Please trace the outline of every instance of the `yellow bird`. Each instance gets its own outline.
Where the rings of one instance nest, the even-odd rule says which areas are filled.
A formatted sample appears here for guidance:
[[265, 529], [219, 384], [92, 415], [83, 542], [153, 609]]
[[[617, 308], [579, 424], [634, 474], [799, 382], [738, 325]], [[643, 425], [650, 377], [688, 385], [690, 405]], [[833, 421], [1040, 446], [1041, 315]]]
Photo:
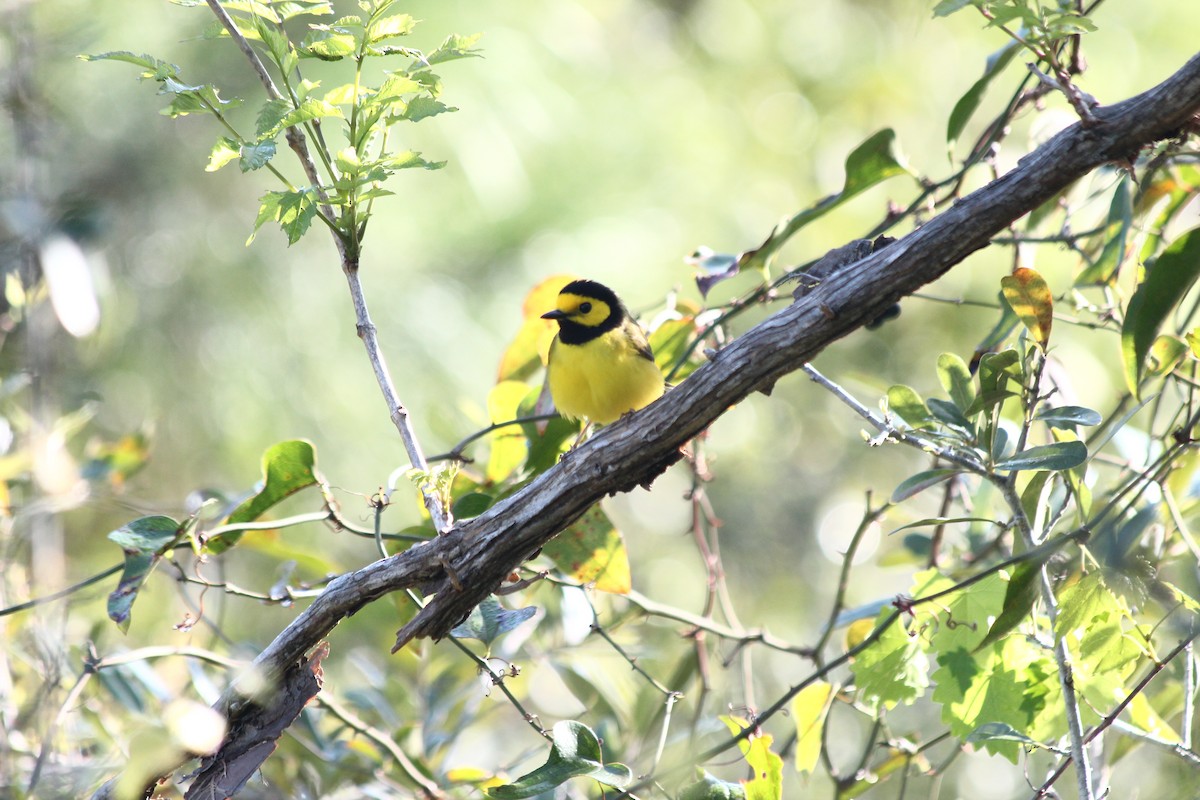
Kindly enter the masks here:
[[594, 281], [576, 280], [566, 285], [557, 296], [557, 308], [541, 316], [558, 322], [559, 330], [549, 349], [548, 380], [553, 402], [559, 413], [569, 419], [585, 418], [593, 423], [607, 424], [656, 400], [664, 393], [664, 379], [656, 365], [645, 334], [612, 290]]

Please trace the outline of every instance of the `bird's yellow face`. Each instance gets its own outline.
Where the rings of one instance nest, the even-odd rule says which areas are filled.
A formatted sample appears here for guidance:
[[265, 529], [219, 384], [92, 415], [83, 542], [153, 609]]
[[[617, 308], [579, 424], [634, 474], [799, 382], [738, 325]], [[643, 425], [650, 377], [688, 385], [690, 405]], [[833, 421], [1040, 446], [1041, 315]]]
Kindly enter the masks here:
[[558, 295], [556, 313], [550, 318], [567, 319], [576, 324], [588, 327], [594, 327], [602, 325], [614, 313], [608, 303], [600, 299], [564, 291]]

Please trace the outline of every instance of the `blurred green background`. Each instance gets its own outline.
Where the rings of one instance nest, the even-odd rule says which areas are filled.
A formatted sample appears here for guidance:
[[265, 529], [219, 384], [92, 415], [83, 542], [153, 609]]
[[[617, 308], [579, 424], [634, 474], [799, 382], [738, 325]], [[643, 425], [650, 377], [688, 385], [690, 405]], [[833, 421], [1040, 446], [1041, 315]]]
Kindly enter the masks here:
[[[487, 423], [485, 402], [503, 349], [521, 324], [521, 299], [539, 280], [559, 272], [591, 277], [616, 288], [634, 311], [653, 313], [668, 292], [699, 300], [685, 259], [699, 244], [734, 253], [759, 245], [778, 220], [841, 188], [844, 156], [875, 130], [893, 127], [915, 172], [936, 178], [953, 171], [944, 136], [949, 111], [1007, 39], [970, 12], [935, 20], [931, 2], [889, 3], [878, 0], [513, 0], [503, 3], [413, 1], [405, 8], [422, 22], [409, 43], [428, 50], [450, 33], [482, 33], [483, 57], [441, 66], [445, 102], [461, 109], [398, 132], [428, 159], [449, 161], [444, 171], [402, 174], [376, 208], [364, 249], [363, 278], [385, 355], [427, 453], [440, 452]], [[0, 137], [8, 157], [4, 191], [9, 235], [28, 224], [22, 186], [32, 187], [42, 221], [79, 237], [87, 254], [102, 310], [98, 332], [78, 341], [60, 330], [50, 334], [52, 365], [40, 388], [59, 413], [95, 403], [95, 428], [114, 438], [140, 429], [150, 431], [151, 461], [119, 494], [92, 498], [71, 512], [63, 527], [67, 582], [120, 560], [104, 534], [140, 512], [182, 515], [188, 493], [205, 487], [240, 493], [257, 481], [261, 452], [282, 438], [310, 438], [351, 519], [370, 522], [366, 499], [406, 460], [355, 332], [353, 314], [330, 236], [318, 228], [293, 248], [269, 226], [246, 248], [260, 194], [277, 187], [265, 173], [203, 172], [209, 150], [221, 132], [208, 117], [160, 117], [165, 101], [126, 64], [79, 62], [77, 53], [142, 51], [182, 66], [184, 76], [248, 100], [240, 114], [248, 129], [262, 94], [232, 43], [204, 41], [209, 12], [151, 0], [117, 3], [40, 0], [6, 4], [2, 56], [11, 74], [30, 78]], [[826, 612], [842, 547], [857, 522], [865, 490], [883, 498], [918, 462], [911, 453], [867, 450], [852, 414], [802, 378], [792, 378], [730, 411], [712, 428], [713, 506], [724, 521], [723, 554], [742, 621], [799, 642], [811, 641]], [[836, 344], [816, 364], [871, 406], [892, 382], [933, 392], [935, 354], [948, 349], [968, 358], [994, 318], [987, 310], [909, 299], [899, 321]], [[1093, 15], [1100, 30], [1084, 39], [1089, 68], [1078, 84], [1104, 104], [1120, 100], [1162, 80], [1195, 52], [1200, 5], [1169, 0], [1109, 1]], [[687, 475], [672, 471], [646, 492], [610, 501], [630, 545], [635, 587], [649, 596], [687, 608], [701, 600], [703, 567], [688, 541]], [[280, 558], [317, 553], [297, 574], [308, 581], [371, 561], [373, 544], [316, 528], [259, 544], [225, 565], [230, 580], [265, 589]], [[102, 620], [105, 585], [84, 598], [67, 621], [67, 642], [93, 637], [100, 650], [186, 639], [168, 628], [184, 611], [166, 580], [152, 583], [126, 638]], [[805, 230], [782, 254], [780, 266], [803, 262], [868, 231], [884, 217], [890, 199], [905, 205], [914, 194], [913, 181], [896, 177]], [[1094, 338], [1077, 347], [1064, 338], [1059, 356], [1089, 382], [1083, 402], [1105, 411], [1116, 388], [1117, 347], [1098, 352]], [[412, 661], [384, 657], [395, 627], [392, 609], [377, 607], [344, 625], [334, 636], [382, 670]], [[906, 590], [912, 562], [885, 566], [899, 542], [876, 540], [856, 578], [851, 605]], [[992, 301], [1010, 259], [990, 250], [957, 269], [929, 294]], [[295, 611], [235, 604], [220, 620], [231, 639], [261, 648]], [[1071, 114], [1055, 96], [1046, 115], [1029, 118], [998, 155], [1004, 167]], [[1016, 772], [973, 771], [974, 797], [1010, 797]], [[1001, 107], [1023, 71], [1019, 59], [988, 93], [977, 124]], [[418, 502], [401, 499], [384, 518], [393, 530], [417, 521]], [[757, 278], [746, 275], [715, 289], [716, 303], [747, 291]], [[794, 680], [796, 661], [763, 657], [760, 668]], [[35, 127], [33, 141], [20, 142], [16, 117]], [[279, 161], [295, 181], [301, 176], [281, 146]], [[7, 354], [6, 371], [20, 370], [20, 354]], [[1039, 265], [1053, 284], [1054, 261]], [[738, 319], [742, 330], [763, 314]]]

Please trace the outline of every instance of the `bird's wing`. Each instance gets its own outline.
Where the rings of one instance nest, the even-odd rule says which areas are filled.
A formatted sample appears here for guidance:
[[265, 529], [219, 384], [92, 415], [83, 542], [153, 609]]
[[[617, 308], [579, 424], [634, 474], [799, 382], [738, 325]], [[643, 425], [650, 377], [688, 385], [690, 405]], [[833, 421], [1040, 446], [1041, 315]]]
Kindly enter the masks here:
[[624, 328], [625, 332], [628, 337], [630, 343], [639, 355], [652, 362], [654, 361], [653, 353], [643, 330], [640, 325], [631, 319], [627, 319]]

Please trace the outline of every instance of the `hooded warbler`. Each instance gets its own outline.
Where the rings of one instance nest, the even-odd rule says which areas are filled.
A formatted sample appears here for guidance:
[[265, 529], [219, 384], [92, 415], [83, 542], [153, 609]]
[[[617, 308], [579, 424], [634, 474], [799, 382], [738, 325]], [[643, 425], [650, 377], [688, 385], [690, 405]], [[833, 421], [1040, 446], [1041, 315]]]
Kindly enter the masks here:
[[566, 285], [559, 293], [555, 310], [543, 314], [542, 318], [558, 321], [559, 331], [551, 345], [548, 364], [548, 381], [553, 402], [559, 413], [569, 419], [585, 418], [592, 423], [607, 424], [630, 412], [640, 409], [660, 397], [664, 391], [664, 379], [656, 365], [646, 335], [612, 290], [594, 281], [576, 280]]

